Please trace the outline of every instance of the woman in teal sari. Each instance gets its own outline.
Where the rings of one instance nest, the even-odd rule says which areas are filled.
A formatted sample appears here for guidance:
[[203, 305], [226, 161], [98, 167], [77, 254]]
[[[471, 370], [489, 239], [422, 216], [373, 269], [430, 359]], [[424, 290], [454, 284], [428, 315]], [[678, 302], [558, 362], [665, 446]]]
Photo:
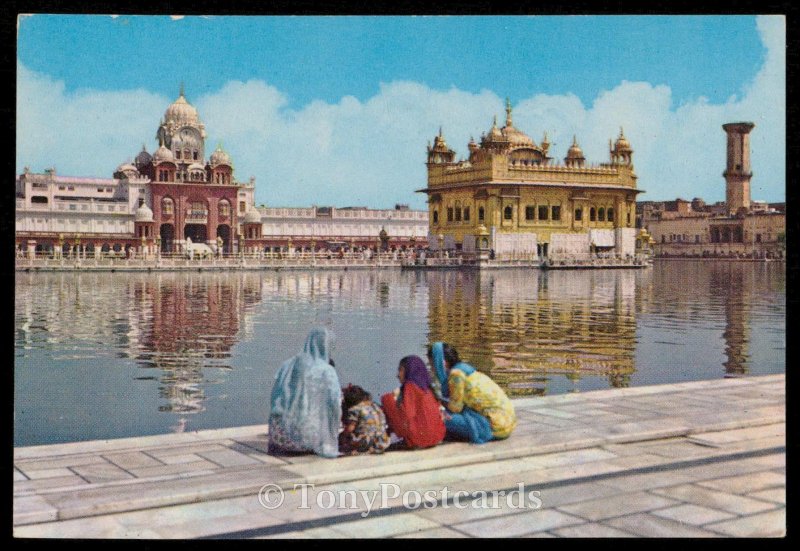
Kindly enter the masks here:
[[312, 330], [309, 334], [302, 352], [283, 363], [277, 373], [271, 396], [271, 408], [269, 420], [269, 434], [270, 452], [312, 452], [330, 458], [339, 456], [338, 439], [340, 427], [342, 394], [337, 374], [329, 357], [332, 335], [324, 326]]

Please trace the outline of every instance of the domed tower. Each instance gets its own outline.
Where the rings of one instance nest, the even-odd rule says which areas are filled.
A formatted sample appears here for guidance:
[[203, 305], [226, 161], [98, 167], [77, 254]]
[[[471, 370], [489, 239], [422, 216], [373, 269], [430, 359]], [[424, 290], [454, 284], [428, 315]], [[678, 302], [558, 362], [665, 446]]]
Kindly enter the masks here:
[[583, 152], [578, 143], [575, 135], [574, 135], [572, 144], [570, 147], [564, 160], [566, 166], [573, 168], [583, 168], [585, 165], [585, 159]]
[[632, 157], [633, 151], [630, 144], [624, 135], [622, 127], [621, 126], [619, 136], [610, 152], [611, 160], [612, 163], [617, 164], [632, 165]]
[[427, 149], [428, 153], [428, 164], [454, 163], [455, 157], [455, 152], [451, 149], [449, 149], [443, 136], [441, 126], [438, 134], [434, 139], [434, 144], [432, 148], [429, 144]]
[[144, 199], [139, 199], [139, 206], [135, 212], [134, 223], [135, 228], [134, 229], [136, 237], [139, 238], [151, 239], [155, 236], [153, 212], [144, 201]]
[[221, 143], [211, 155], [207, 167], [211, 183], [217, 184], [228, 185], [232, 184], [232, 179], [233, 169], [230, 157], [222, 148]]
[[165, 145], [161, 145], [156, 151], [153, 156], [153, 168], [155, 177], [155, 181], [164, 182], [172, 182], [176, 181], [177, 166], [173, 154]]
[[256, 239], [260, 239], [262, 235], [262, 223], [261, 214], [255, 206], [249, 206], [243, 220], [243, 230], [245, 239], [249, 240]]
[[204, 159], [204, 142], [206, 135], [204, 124], [200, 121], [197, 111], [185, 98], [183, 86], [181, 86], [179, 97], [167, 109], [157, 132], [157, 138], [159, 145], [168, 148], [173, 155], [177, 170], [176, 175], [177, 181], [193, 181], [189, 166], [194, 163], [202, 164]]

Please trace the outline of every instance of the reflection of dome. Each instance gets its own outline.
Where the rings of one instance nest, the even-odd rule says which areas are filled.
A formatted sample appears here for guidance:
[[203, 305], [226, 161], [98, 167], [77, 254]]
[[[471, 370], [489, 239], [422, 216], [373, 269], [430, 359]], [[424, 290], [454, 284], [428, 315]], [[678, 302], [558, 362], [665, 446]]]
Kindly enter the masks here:
[[254, 207], [250, 207], [247, 212], [244, 219], [244, 223], [261, 223], [261, 215], [259, 211]]
[[162, 145], [153, 155], [153, 160], [155, 163], [166, 162], [174, 162], [174, 157], [172, 153], [166, 146]]
[[143, 203], [135, 212], [135, 222], [153, 222], [153, 213], [151, 209], [147, 205]]
[[197, 110], [187, 102], [182, 91], [179, 98], [167, 108], [164, 116], [165, 122], [186, 123], [197, 123], [199, 122]]
[[220, 165], [226, 165], [231, 166], [231, 161], [229, 156], [219, 145], [216, 150], [211, 154], [210, 159], [210, 163], [212, 167]]
[[152, 157], [146, 150], [143, 145], [142, 151], [136, 156], [135, 160], [135, 164], [140, 167], [148, 165], [152, 162]]

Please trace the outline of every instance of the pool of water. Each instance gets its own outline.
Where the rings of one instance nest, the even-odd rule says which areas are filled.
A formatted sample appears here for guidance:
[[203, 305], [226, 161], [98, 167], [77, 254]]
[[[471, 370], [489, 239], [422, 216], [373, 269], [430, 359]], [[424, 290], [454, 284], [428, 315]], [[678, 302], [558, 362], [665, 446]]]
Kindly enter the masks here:
[[694, 261], [662, 261], [645, 270], [540, 271], [527, 269], [477, 272], [375, 270], [279, 272], [181, 273], [61, 273], [17, 274], [15, 300], [14, 445], [28, 445], [142, 435], [266, 423], [271, 386], [280, 363], [300, 350], [310, 327], [324, 324], [337, 336], [333, 354], [341, 382], [359, 384], [377, 396], [395, 387], [397, 362], [405, 354], [420, 354], [434, 339], [454, 343], [463, 358], [495, 378], [514, 397], [785, 372], [785, 264]]

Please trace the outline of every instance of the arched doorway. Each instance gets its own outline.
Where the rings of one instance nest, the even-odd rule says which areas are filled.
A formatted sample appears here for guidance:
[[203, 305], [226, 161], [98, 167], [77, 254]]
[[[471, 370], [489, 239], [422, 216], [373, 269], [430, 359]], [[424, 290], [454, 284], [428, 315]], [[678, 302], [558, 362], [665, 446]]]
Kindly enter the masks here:
[[206, 225], [198, 224], [186, 224], [184, 231], [184, 238], [190, 238], [192, 241], [192, 243], [206, 243], [207, 239], [207, 232]]
[[231, 253], [231, 238], [230, 240], [231, 233], [229, 225], [219, 225], [217, 229], [217, 236], [222, 238], [223, 244], [223, 253]]
[[175, 235], [174, 228], [173, 224], [162, 224], [160, 228], [161, 246], [161, 252], [173, 252], [174, 240]]

